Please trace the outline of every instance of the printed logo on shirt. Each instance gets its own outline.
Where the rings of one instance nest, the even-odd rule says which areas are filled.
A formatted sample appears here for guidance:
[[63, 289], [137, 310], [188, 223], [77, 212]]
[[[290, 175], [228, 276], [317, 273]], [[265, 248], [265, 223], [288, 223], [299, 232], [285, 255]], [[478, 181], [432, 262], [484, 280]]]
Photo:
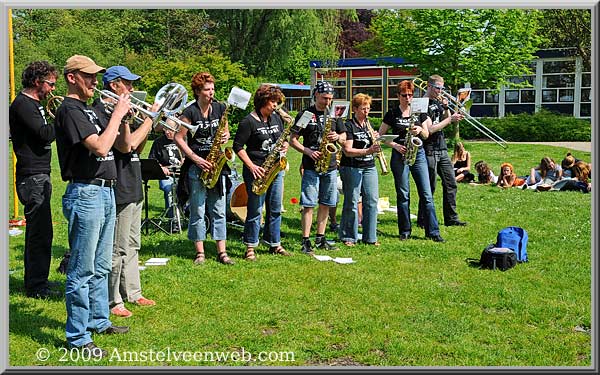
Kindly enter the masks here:
[[42, 115], [42, 118], [44, 122], [44, 125], [48, 125], [46, 118], [46, 114], [43, 106], [39, 106], [38, 109], [39, 110], [41, 115]]
[[100, 134], [102, 130], [102, 128], [98, 125], [99, 121], [99, 119], [94, 111], [90, 109], [84, 109], [84, 113], [87, 115], [89, 122], [95, 125], [97, 133]]
[[99, 162], [110, 161], [114, 160], [114, 155], [112, 150], [110, 150], [106, 157], [96, 157], [96, 160]]

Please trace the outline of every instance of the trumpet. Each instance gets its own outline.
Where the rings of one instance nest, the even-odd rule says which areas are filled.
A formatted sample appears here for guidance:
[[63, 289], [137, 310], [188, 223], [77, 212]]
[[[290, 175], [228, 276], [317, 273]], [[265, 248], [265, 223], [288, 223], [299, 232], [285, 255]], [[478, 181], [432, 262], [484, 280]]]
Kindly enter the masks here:
[[64, 99], [64, 97], [62, 96], [58, 96], [51, 93], [51, 96], [48, 98], [46, 106], [46, 110], [49, 116], [53, 119], [55, 119], [55, 116], [56, 112], [62, 103]]
[[[144, 120], [139, 118], [139, 112], [153, 120], [153, 128], [160, 119], [160, 111], [151, 111], [138, 104], [132, 102], [131, 106], [133, 110], [133, 115], [136, 120]], [[102, 97], [111, 99], [115, 101], [120, 101], [120, 96], [113, 92], [108, 90], [101, 90], [95, 87], [94, 90], [99, 92], [102, 99]], [[112, 103], [107, 105], [107, 110], [112, 113], [114, 109], [114, 105]]]
[[[452, 112], [462, 114], [466, 122], [500, 146], [507, 149], [507, 142], [498, 135], [488, 128], [475, 118], [471, 116], [468, 112], [473, 102], [467, 99], [470, 95], [470, 89], [466, 89], [460, 89], [457, 94], [458, 98], [453, 96], [444, 90], [441, 90], [438, 100], [446, 99], [450, 104], [449, 108]], [[412, 82], [424, 92], [427, 92], [427, 82], [417, 77]]]

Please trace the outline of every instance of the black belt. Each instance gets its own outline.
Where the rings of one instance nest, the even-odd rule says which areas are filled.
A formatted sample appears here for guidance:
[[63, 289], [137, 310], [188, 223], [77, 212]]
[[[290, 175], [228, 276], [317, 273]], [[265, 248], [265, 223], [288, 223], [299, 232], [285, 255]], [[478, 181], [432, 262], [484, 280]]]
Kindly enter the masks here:
[[116, 184], [116, 180], [112, 180], [97, 178], [93, 178], [95, 179], [73, 179], [72, 182], [75, 183], [91, 184], [103, 187], [114, 187]]

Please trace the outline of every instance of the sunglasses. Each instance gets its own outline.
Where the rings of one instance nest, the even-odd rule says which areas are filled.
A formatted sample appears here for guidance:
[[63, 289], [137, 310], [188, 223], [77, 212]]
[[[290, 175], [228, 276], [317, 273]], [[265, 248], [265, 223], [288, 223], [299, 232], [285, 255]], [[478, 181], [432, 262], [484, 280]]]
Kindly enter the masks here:
[[411, 96], [411, 97], [415, 95], [412, 93], [406, 93], [404, 94], [399, 94], [399, 96], [406, 98], [406, 97]]
[[432, 85], [430, 86], [436, 89], [443, 90], [444, 88], [444, 86]]
[[46, 83], [51, 87], [55, 87], [56, 86], [56, 82], [52, 82], [47, 80], [42, 81]]

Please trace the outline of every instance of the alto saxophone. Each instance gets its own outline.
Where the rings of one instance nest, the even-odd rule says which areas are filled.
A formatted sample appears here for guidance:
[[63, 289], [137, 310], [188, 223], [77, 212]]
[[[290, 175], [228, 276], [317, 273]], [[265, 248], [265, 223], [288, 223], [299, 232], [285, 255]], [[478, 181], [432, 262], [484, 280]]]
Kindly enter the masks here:
[[380, 147], [380, 151], [376, 153], [376, 156], [378, 161], [380, 165], [382, 175], [387, 175], [389, 172], [388, 164], [386, 159], [382, 148], [381, 147], [381, 143], [378, 139], [377, 141], [378, 136], [370, 124], [370, 120], [366, 119], [366, 127], [368, 131], [371, 135], [373, 142], [373, 144], [379, 145]]
[[411, 166], [415, 163], [418, 150], [423, 144], [422, 140], [419, 138], [412, 135], [411, 130], [418, 118], [418, 114], [411, 113], [405, 139], [405, 146], [407, 149], [404, 160], [407, 165]]
[[201, 181], [208, 189], [212, 189], [217, 183], [221, 174], [222, 169], [227, 161], [232, 161], [235, 156], [231, 147], [227, 147], [223, 150], [221, 149], [226, 125], [227, 124], [228, 112], [230, 106], [226, 106], [225, 114], [221, 118], [214, 137], [212, 146], [205, 160], [212, 164], [212, 169], [205, 171], [203, 171], [200, 177]]
[[286, 156], [282, 154], [281, 150], [283, 146], [284, 142], [288, 141], [291, 131], [291, 129], [295, 121], [288, 115], [279, 108], [275, 110], [284, 120], [286, 126], [283, 132], [279, 137], [273, 148], [262, 165], [262, 168], [266, 171], [262, 178], [255, 179], [252, 184], [252, 192], [257, 195], [261, 195], [265, 193], [279, 172], [285, 169], [287, 165], [287, 160]]
[[327, 136], [332, 130], [332, 125], [333, 121], [332, 117], [328, 115], [329, 107], [327, 107], [325, 111], [325, 124], [319, 149], [321, 156], [315, 163], [315, 171], [318, 173], [324, 173], [328, 170], [331, 163], [331, 159], [332, 155], [337, 153], [341, 150], [336, 144], [328, 141]]

